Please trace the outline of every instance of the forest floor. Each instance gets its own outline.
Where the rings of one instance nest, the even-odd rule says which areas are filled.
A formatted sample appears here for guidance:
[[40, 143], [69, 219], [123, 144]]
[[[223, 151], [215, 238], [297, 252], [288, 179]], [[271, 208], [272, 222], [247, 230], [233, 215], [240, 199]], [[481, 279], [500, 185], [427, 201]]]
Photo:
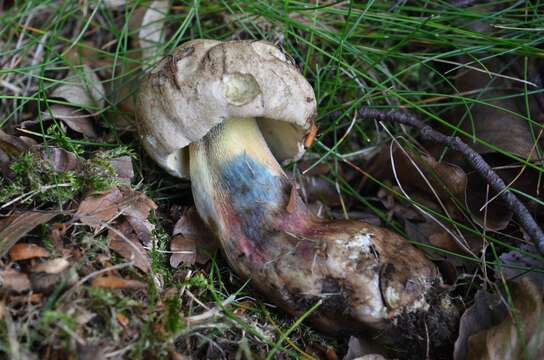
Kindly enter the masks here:
[[[15, 359], [195, 359], [216, 358], [249, 359], [352, 359], [371, 354], [392, 358], [544, 358], [544, 256], [534, 248], [538, 240], [525, 226], [528, 218], [544, 224], [543, 158], [544, 88], [544, 5], [537, 1], [314, 1], [125, 1], [121, 0], [83, 1], [0, 1], [0, 357]], [[358, 219], [393, 229], [421, 249], [439, 267], [451, 297], [459, 304], [459, 330], [446, 348], [415, 355], [373, 345], [373, 338], [328, 336], [312, 328], [310, 324], [285, 314], [231, 271], [195, 211], [189, 182], [169, 176], [145, 154], [136, 132], [134, 100], [141, 77], [155, 62], [184, 42], [197, 38], [222, 40], [264, 39], [284, 49], [314, 87], [318, 106], [317, 137], [302, 159], [286, 166], [310, 207], [324, 217]], [[458, 136], [486, 161], [507, 186], [498, 194], [466, 158], [450, 146], [429, 142], [415, 127], [361, 116], [368, 109], [413, 114], [440, 134]], [[516, 196], [529, 212], [522, 214], [504, 200], [504, 192]]]

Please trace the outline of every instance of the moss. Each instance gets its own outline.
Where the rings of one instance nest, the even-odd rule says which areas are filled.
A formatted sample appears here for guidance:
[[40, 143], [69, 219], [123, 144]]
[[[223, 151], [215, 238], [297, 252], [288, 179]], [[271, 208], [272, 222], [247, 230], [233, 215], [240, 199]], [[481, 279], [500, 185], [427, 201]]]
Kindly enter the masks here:
[[111, 162], [113, 158], [126, 155], [133, 157], [131, 150], [125, 147], [109, 151], [97, 152], [89, 159], [78, 158], [78, 164], [75, 169], [67, 171], [57, 171], [50, 162], [43, 159], [40, 153], [29, 151], [21, 154], [12, 160], [9, 169], [9, 177], [0, 178], [0, 202], [5, 203], [20, 197], [17, 203], [29, 204], [34, 203], [49, 203], [62, 204], [73, 199], [79, 194], [96, 191], [104, 191], [120, 183], [116, 171]]
[[7, 201], [12, 200], [17, 197], [23, 197], [19, 200], [24, 203], [29, 203], [33, 201], [63, 203], [74, 197], [79, 189], [77, 176], [76, 172], [72, 171], [59, 172], [52, 168], [51, 164], [40, 158], [35, 152], [27, 152], [14, 159], [10, 166], [11, 180], [3, 179], [5, 185], [0, 191], [0, 197], [1, 201]]

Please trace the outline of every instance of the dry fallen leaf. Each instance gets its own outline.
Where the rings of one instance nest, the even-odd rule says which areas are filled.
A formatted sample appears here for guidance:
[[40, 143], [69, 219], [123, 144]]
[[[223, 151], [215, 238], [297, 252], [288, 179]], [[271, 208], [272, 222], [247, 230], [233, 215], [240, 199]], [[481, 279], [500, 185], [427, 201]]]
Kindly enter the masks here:
[[16, 156], [29, 149], [33, 144], [21, 137], [10, 135], [6, 133], [0, 129], [0, 149], [6, 154], [11, 157]]
[[91, 287], [99, 287], [106, 288], [115, 289], [126, 288], [124, 289], [133, 288], [146, 288], [146, 284], [140, 281], [136, 280], [126, 279], [114, 276], [104, 276], [93, 279], [91, 283]]
[[30, 282], [28, 276], [15, 270], [10, 269], [6, 270], [0, 271], [0, 285], [1, 285], [0, 289], [4, 289], [8, 291], [17, 292], [22, 292], [30, 289]]
[[[52, 104], [48, 110], [42, 114], [43, 120], [58, 119], [62, 120], [69, 128], [88, 137], [93, 138], [97, 136], [92, 121], [92, 116], [86, 111], [80, 108], [69, 107], [68, 105]], [[34, 124], [37, 122], [31, 121], [27, 121], [23, 123], [24, 128]]]
[[148, 253], [142, 245], [129, 222], [127, 220], [123, 220], [114, 227], [111, 227], [108, 232], [108, 237], [110, 240], [109, 247], [127, 260], [134, 261], [134, 265], [145, 273], [149, 272], [151, 268], [151, 262]]
[[172, 255], [170, 257], [170, 264], [173, 268], [177, 268], [180, 264], [191, 265], [195, 264], [196, 256], [196, 247], [194, 239], [191, 237], [186, 237], [182, 235], [175, 235], [170, 241], [170, 250], [172, 251]]
[[[98, 228], [104, 226], [108, 227], [108, 237], [110, 241], [110, 248], [125, 258], [134, 261], [136, 266], [146, 273], [150, 270], [150, 261], [147, 253], [142, 245], [151, 246], [153, 239], [152, 233], [154, 226], [147, 219], [151, 211], [158, 206], [144, 194], [133, 190], [125, 186], [112, 188], [104, 193], [90, 195], [82, 201], [75, 215], [83, 224]], [[108, 224], [119, 215], [121, 220], [116, 223]]]
[[64, 149], [49, 146], [41, 151], [41, 155], [42, 159], [46, 161], [54, 171], [63, 172], [73, 170], [79, 165], [79, 160], [75, 154]]
[[[494, 194], [490, 193], [486, 198], [486, 184], [482, 183], [475, 184], [478, 176], [471, 171], [468, 175], [463, 169], [454, 164], [446, 162], [439, 162], [432, 156], [425, 153], [421, 154], [401, 148], [396, 144], [392, 151], [393, 156], [391, 157], [389, 148], [385, 149], [373, 160], [369, 172], [379, 178], [391, 181], [408, 194], [411, 199], [417, 202], [423, 201], [423, 206], [439, 212], [446, 213], [452, 218], [465, 223], [472, 221], [480, 226], [485, 226], [487, 230], [498, 231], [504, 229], [510, 222], [513, 214], [497, 200], [481, 211], [482, 205]], [[483, 242], [465, 233], [466, 242], [455, 241], [442, 230], [443, 234], [435, 233], [435, 241], [444, 243], [435, 245], [451, 249], [479, 251]], [[394, 163], [394, 172], [390, 169]], [[455, 229], [455, 234], [462, 230]]]
[[114, 158], [109, 161], [116, 173], [116, 178], [120, 180], [123, 183], [128, 185], [131, 181], [134, 176], [134, 172], [132, 164], [132, 159], [128, 156], [124, 156], [120, 157]]
[[466, 359], [468, 348], [468, 340], [470, 336], [500, 323], [507, 314], [507, 310], [504, 304], [498, 295], [490, 293], [484, 290], [478, 290], [474, 298], [474, 304], [465, 311], [461, 317], [459, 327], [459, 334], [454, 346], [454, 360], [462, 360]]
[[64, 79], [62, 84], [54, 89], [49, 96], [49, 98], [57, 98], [67, 103], [65, 104], [51, 104], [42, 114], [42, 120], [36, 120], [26, 121], [21, 124], [22, 127], [28, 127], [38, 124], [43, 120], [48, 120], [54, 118], [62, 120], [68, 127], [75, 131], [83, 134], [88, 137], [96, 137], [96, 133], [92, 121], [92, 116], [103, 108], [105, 103], [104, 96], [105, 94], [104, 87], [95, 73], [87, 64], [83, 64], [78, 71], [71, 74]]
[[84, 64], [78, 71], [70, 75], [64, 79], [62, 84], [53, 90], [49, 97], [63, 99], [72, 106], [88, 108], [91, 107], [97, 107], [102, 108], [105, 102], [104, 97], [105, 92], [102, 83], [95, 73], [88, 65]]
[[121, 186], [120, 188], [123, 194], [123, 198], [125, 201], [123, 205], [123, 214], [134, 217], [143, 218], [147, 218], [152, 210], [156, 210], [157, 206], [152, 200], [143, 193], [135, 191], [125, 186]]
[[114, 187], [106, 192], [92, 194], [88, 196], [81, 202], [75, 215], [83, 224], [93, 227], [99, 227], [106, 223], [111, 221], [115, 217], [122, 213], [120, 208], [123, 200], [123, 195], [118, 187]]
[[544, 312], [543, 293], [530, 281], [525, 279], [511, 286], [515, 317], [514, 319], [510, 314], [498, 325], [478, 333], [469, 337], [467, 358], [476, 360], [493, 359], [544, 359]]
[[48, 211], [44, 212], [36, 211], [27, 211], [29, 212], [17, 213], [12, 214], [4, 219], [0, 220], [0, 257], [5, 255], [17, 241], [37, 226], [47, 222], [60, 213], [56, 211]]
[[[472, 65], [483, 71], [463, 68], [455, 79], [456, 89], [461, 93], [473, 94], [468, 96], [480, 101], [469, 106], [464, 103], [455, 108], [451, 116], [451, 123], [457, 124], [462, 129], [484, 141], [504, 150], [516, 154], [522, 158], [532, 160], [537, 160], [537, 153], [531, 149], [534, 142], [528, 122], [516, 114], [525, 113], [523, 98], [513, 96], [519, 91], [512, 87], [518, 85], [506, 79], [491, 75], [491, 73], [503, 74], [510, 69], [498, 59], [494, 58], [479, 62]], [[491, 148], [478, 142], [473, 141], [473, 138], [466, 138], [467, 142], [478, 152], [482, 154], [496, 152]], [[473, 63], [473, 59], [462, 58], [462, 61]]]
[[43, 257], [48, 257], [50, 256], [49, 252], [45, 249], [37, 245], [29, 243], [30, 244], [24, 243], [20, 243], [15, 245], [11, 248], [9, 252], [9, 256], [12, 261], [28, 260], [29, 259]]
[[145, 13], [142, 20], [141, 26], [138, 33], [139, 45], [142, 51], [143, 58], [150, 63], [152, 63], [161, 55], [159, 52], [160, 47], [164, 42], [164, 21], [169, 9], [169, 2], [164, 0], [156, 0], [151, 3]]
[[524, 254], [519, 251], [512, 251], [504, 253], [499, 257], [503, 263], [500, 267], [496, 267], [496, 272], [502, 272], [507, 279], [511, 279], [517, 281], [521, 280], [523, 278], [529, 278], [539, 289], [544, 290], [544, 273], [539, 271], [522, 270], [519, 267], [536, 270], [544, 268], [544, 262], [538, 259], [540, 256], [533, 245], [521, 244], [518, 248], [529, 254], [533, 254], [535, 257]]
[[147, 220], [147, 214], [144, 216], [131, 216], [129, 215], [125, 216], [126, 219], [131, 226], [132, 230], [135, 234], [138, 240], [145, 246], [150, 247], [153, 243], [153, 239], [152, 232], [154, 229], [156, 227]]
[[0, 174], [10, 177], [9, 176], [11, 172], [10, 165], [13, 159], [25, 152], [31, 150], [38, 145], [36, 141], [28, 137], [22, 136], [16, 136], [10, 135], [6, 133], [0, 129]]
[[211, 255], [218, 249], [218, 244], [214, 236], [203, 222], [194, 208], [187, 208], [176, 223], [173, 232], [173, 236], [170, 246], [172, 252], [181, 251], [171, 255], [170, 262], [171, 266], [175, 268], [179, 266], [179, 264], [184, 263], [190, 265], [196, 262], [202, 264], [206, 263]]

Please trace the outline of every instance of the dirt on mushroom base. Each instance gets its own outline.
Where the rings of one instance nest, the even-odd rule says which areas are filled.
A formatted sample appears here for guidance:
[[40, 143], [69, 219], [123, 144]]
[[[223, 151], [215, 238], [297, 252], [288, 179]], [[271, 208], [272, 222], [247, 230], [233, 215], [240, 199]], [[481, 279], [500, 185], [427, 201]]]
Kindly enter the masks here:
[[390, 347], [395, 355], [403, 359], [419, 359], [427, 357], [433, 359], [451, 359], [451, 345], [457, 336], [457, 324], [460, 314], [459, 310], [461, 306], [457, 298], [444, 297], [444, 289], [440, 284], [435, 284], [432, 291], [427, 294], [426, 299], [428, 306], [427, 310], [419, 310], [409, 313], [402, 314], [383, 331], [385, 337], [382, 341]]

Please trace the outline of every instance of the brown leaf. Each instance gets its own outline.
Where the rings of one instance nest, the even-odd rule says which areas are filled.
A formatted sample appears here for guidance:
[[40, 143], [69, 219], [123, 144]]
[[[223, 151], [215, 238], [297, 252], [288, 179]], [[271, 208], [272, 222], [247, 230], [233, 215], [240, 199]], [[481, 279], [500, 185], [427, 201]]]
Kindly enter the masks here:
[[170, 360], [190, 360], [191, 358], [191, 357], [183, 355], [178, 352], [174, 351], [171, 351], [170, 354]]
[[48, 274], [56, 274], [60, 273], [64, 271], [69, 267], [70, 263], [64, 258], [55, 258], [57, 259], [52, 259], [42, 263], [36, 265], [32, 267], [32, 272], [44, 272]]
[[[55, 88], [49, 96], [51, 98], [59, 98], [64, 100], [68, 104], [53, 104], [41, 114], [44, 120], [55, 118], [62, 120], [65, 124], [73, 130], [89, 137], [96, 137], [96, 136], [90, 112], [95, 112], [101, 110], [104, 105], [104, 96], [105, 92], [102, 84], [92, 69], [87, 64], [83, 64], [78, 71], [71, 74], [63, 80], [63, 84]], [[24, 127], [35, 124], [37, 121], [27, 121], [22, 124]]]
[[[526, 253], [535, 255], [535, 258], [518, 251], [512, 251], [504, 253], [499, 257], [503, 263], [500, 267], [496, 267], [496, 272], [502, 272], [507, 279], [511, 279], [515, 281], [519, 281], [524, 278], [530, 279], [539, 289], [544, 290], [544, 273], [536, 270], [544, 269], [544, 262], [538, 259], [540, 256], [533, 245], [521, 244], [518, 249], [525, 251]], [[523, 267], [530, 270], [520, 269], [520, 267]]]
[[[461, 168], [456, 165], [437, 161], [431, 156], [427, 154], [417, 154], [408, 152], [407, 150], [396, 147], [394, 151], [394, 162], [397, 175], [402, 186], [406, 184], [423, 193], [430, 193], [430, 188], [425, 180], [429, 181], [433, 188], [437, 192], [441, 199], [447, 200], [452, 194], [460, 201], [464, 202], [465, 192], [467, 181], [465, 172]], [[451, 206], [452, 212], [455, 207]], [[419, 171], [423, 173], [422, 177]]]
[[0, 128], [0, 150], [4, 151], [7, 155], [11, 157], [16, 156], [29, 149], [30, 145], [19, 137], [7, 134], [2, 130]]
[[314, 122], [313, 123], [312, 121], [310, 130], [305, 137], [304, 142], [304, 146], [306, 149], [310, 147], [315, 139], [318, 131], [318, 129]]
[[9, 174], [9, 169], [11, 161], [9, 156], [8, 155], [4, 150], [0, 149], [0, 174], [4, 175], [5, 176]]
[[154, 226], [147, 219], [151, 210], [156, 209], [157, 205], [143, 193], [137, 192], [125, 186], [111, 188], [107, 193], [89, 195], [81, 204], [75, 216], [85, 224], [96, 227], [104, 225], [118, 215], [122, 215], [121, 221], [117, 224], [108, 225], [108, 236], [110, 240], [110, 248], [125, 258], [134, 261], [136, 266], [146, 273], [150, 270], [150, 262], [147, 253], [141, 243], [152, 245], [152, 233]]
[[130, 216], [141, 218], [147, 218], [151, 210], [155, 210], [157, 206], [152, 200], [143, 193], [135, 191], [125, 186], [120, 187], [120, 188], [126, 201], [126, 203], [123, 208], [123, 213]]
[[123, 199], [123, 195], [118, 187], [114, 187], [107, 191], [107, 192], [89, 195], [81, 202], [75, 215], [84, 224], [94, 227], [98, 227], [110, 221], [121, 213], [120, 205]]
[[[519, 113], [525, 113], [523, 99], [512, 95], [516, 95], [518, 91], [513, 86], [519, 85], [509, 80], [492, 75], [489, 72], [503, 74], [510, 69], [498, 59], [494, 58], [481, 62], [475, 63], [471, 66], [479, 67], [481, 71], [468, 68], [464, 68], [456, 78], [456, 90], [462, 93], [465, 92], [473, 95], [466, 95], [479, 101], [467, 107], [465, 103], [457, 107], [451, 114], [451, 123], [456, 124], [462, 129], [488, 143], [526, 159], [537, 160], [537, 154], [533, 149], [533, 140], [528, 122], [517, 115]], [[492, 148], [474, 141], [473, 138], [465, 138], [467, 142], [478, 152], [482, 154], [496, 152]], [[463, 58], [462, 61], [473, 62], [473, 59]]]
[[[540, 175], [539, 171], [531, 168], [524, 168], [519, 164], [513, 164], [512, 159], [500, 154], [488, 154], [484, 157], [497, 174], [509, 187], [527, 195], [518, 197], [535, 215], [542, 214], [543, 208], [537, 201], [529, 200], [530, 197], [541, 198], [544, 191], [544, 183], [540, 179]], [[508, 224], [512, 216], [511, 212], [502, 198], [496, 196], [496, 192], [491, 189], [488, 192], [488, 184], [478, 175], [469, 172], [467, 188], [467, 202], [472, 210], [480, 215], [478, 216], [483, 219], [484, 212], [478, 212], [485, 204], [488, 214], [488, 218], [492, 221], [496, 221], [501, 218], [497, 214], [501, 214], [504, 219], [504, 223]]]
[[468, 342], [468, 359], [540, 359], [544, 358], [544, 317], [544, 308], [542, 292], [530, 281], [525, 279], [511, 286], [512, 298], [514, 305], [512, 310], [515, 311], [515, 320], [510, 314], [498, 325], [471, 336]]
[[297, 192], [296, 185], [293, 183], [291, 186], [290, 194], [288, 203], [286, 209], [289, 214], [292, 214], [296, 209]]
[[[173, 234], [174, 236], [179, 235], [184, 237], [184, 246], [190, 249], [192, 248], [191, 241], [196, 251], [196, 257], [194, 261], [198, 263], [203, 264], [209, 260], [209, 256], [214, 253], [218, 248], [218, 242], [213, 234], [204, 223], [194, 208], [187, 208], [174, 227]], [[182, 254], [173, 254], [174, 259], [170, 261], [172, 266], [180, 264], [179, 256], [184, 257]], [[171, 248], [174, 252], [173, 248], [171, 243]], [[180, 243], [180, 251], [182, 245]], [[179, 246], [177, 244], [173, 246]]]
[[454, 346], [454, 360], [462, 360], [466, 359], [468, 348], [468, 340], [470, 336], [498, 324], [503, 320], [507, 313], [507, 309], [498, 295], [490, 293], [484, 290], [478, 290], [474, 298], [474, 304], [465, 311], [461, 317], [459, 328], [459, 334]]
[[[436, 221], [424, 215], [423, 221], [413, 221], [406, 219], [404, 223], [406, 233], [410, 239], [422, 243], [428, 243], [436, 247], [454, 252], [463, 251], [467, 253], [471, 251], [477, 252], [481, 249], [482, 243], [482, 239], [476, 235], [463, 229], [455, 229], [449, 224], [443, 224], [444, 227], [440, 226]], [[462, 258], [454, 255], [441, 254], [455, 264], [459, 264], [464, 262]], [[451, 236], [453, 233], [456, 237]]]
[[47, 222], [60, 213], [56, 211], [38, 212], [40, 211], [27, 211], [29, 212], [15, 213], [0, 221], [0, 257], [5, 255], [17, 241], [37, 226]]
[[15, 245], [10, 249], [9, 254], [11, 260], [14, 261], [26, 260], [34, 258], [44, 257], [48, 257], [50, 256], [49, 252], [45, 249], [37, 245], [29, 243], [20, 243]]
[[318, 176], [306, 175], [302, 177], [302, 184], [301, 189], [304, 197], [308, 203], [312, 203], [318, 201], [322, 202], [328, 206], [335, 206], [340, 205], [340, 197], [333, 184], [326, 180]]
[[108, 237], [110, 240], [109, 247], [127, 260], [134, 261], [135, 266], [147, 274], [151, 267], [148, 253], [144, 248], [133, 231], [133, 228], [127, 220], [124, 220], [114, 228], [110, 228], [108, 232]]
[[73, 170], [79, 165], [79, 161], [77, 157], [74, 153], [68, 151], [61, 148], [50, 147], [44, 148], [41, 152], [41, 157], [50, 165], [52, 169], [58, 172], [63, 172]]
[[[486, 185], [482, 183], [477, 184], [473, 182], [479, 177], [472, 171], [467, 175], [464, 170], [455, 164], [444, 162], [439, 162], [429, 154], [421, 154], [397, 147], [393, 151], [392, 161], [389, 149], [385, 149], [374, 159], [370, 172], [379, 178], [386, 179], [396, 183], [414, 200], [427, 199], [425, 206], [440, 211], [444, 211], [437, 199], [436, 194], [445, 209], [452, 218], [465, 222], [470, 219], [489, 230], [496, 231], [504, 229], [510, 221], [512, 216], [511, 212], [496, 199], [493, 206], [488, 206], [486, 213], [480, 209], [486, 200]], [[395, 171], [390, 170], [393, 162]], [[470, 210], [469, 214], [464, 212], [466, 208]], [[494, 195], [491, 192], [488, 198]]]
[[116, 177], [123, 182], [129, 184], [134, 176], [134, 172], [132, 164], [132, 160], [129, 155], [116, 158], [112, 159], [109, 161], [116, 173]]
[[488, 229], [494, 231], [499, 231], [505, 229], [511, 221], [513, 215], [501, 197], [495, 197], [496, 193], [479, 174], [473, 172], [468, 175], [466, 204], [471, 211], [472, 217], [478, 224], [483, 225]]
[[145, 246], [152, 246], [153, 240], [152, 231], [154, 230], [155, 226], [148, 221], [147, 217], [131, 216], [126, 216], [126, 220], [128, 221], [132, 228], [132, 229], [135, 234], [137, 239]]
[[8, 269], [10, 270], [6, 270], [0, 271], [0, 278], [1, 288], [14, 292], [23, 292], [30, 289], [30, 282], [28, 277], [26, 274], [18, 272], [19, 271]]
[[91, 283], [91, 287], [97, 287], [114, 289], [127, 288], [146, 288], [146, 284], [142, 282], [137, 280], [125, 279], [120, 277], [112, 276], [104, 276], [93, 279]]
[[[113, 66], [114, 59], [107, 55], [106, 48], [102, 48], [96, 47], [96, 43], [91, 40], [81, 40], [78, 45], [69, 49], [65, 54], [64, 61], [69, 64], [75, 67], [85, 64], [91, 65], [92, 67], [105, 69]], [[102, 2], [103, 5], [106, 2]]]
[[170, 250], [172, 251], [172, 255], [170, 257], [170, 264], [173, 268], [177, 268], [180, 264], [191, 265], [195, 264], [196, 256], [196, 247], [195, 243], [194, 238], [190, 237], [186, 237], [182, 235], [175, 235], [170, 241]]
[[104, 88], [100, 80], [92, 69], [84, 63], [81, 68], [64, 79], [62, 84], [54, 89], [50, 95], [50, 97], [64, 99], [65, 101], [73, 106], [80, 106], [86, 108], [95, 106], [101, 108], [104, 106]]
[[[58, 119], [62, 120], [69, 128], [88, 137], [93, 138], [97, 137], [92, 120], [92, 116], [84, 110], [64, 105], [54, 104], [50, 106], [49, 110], [43, 113], [42, 116], [43, 120]], [[27, 121], [22, 125], [25, 127], [39, 123], [38, 121]]]

